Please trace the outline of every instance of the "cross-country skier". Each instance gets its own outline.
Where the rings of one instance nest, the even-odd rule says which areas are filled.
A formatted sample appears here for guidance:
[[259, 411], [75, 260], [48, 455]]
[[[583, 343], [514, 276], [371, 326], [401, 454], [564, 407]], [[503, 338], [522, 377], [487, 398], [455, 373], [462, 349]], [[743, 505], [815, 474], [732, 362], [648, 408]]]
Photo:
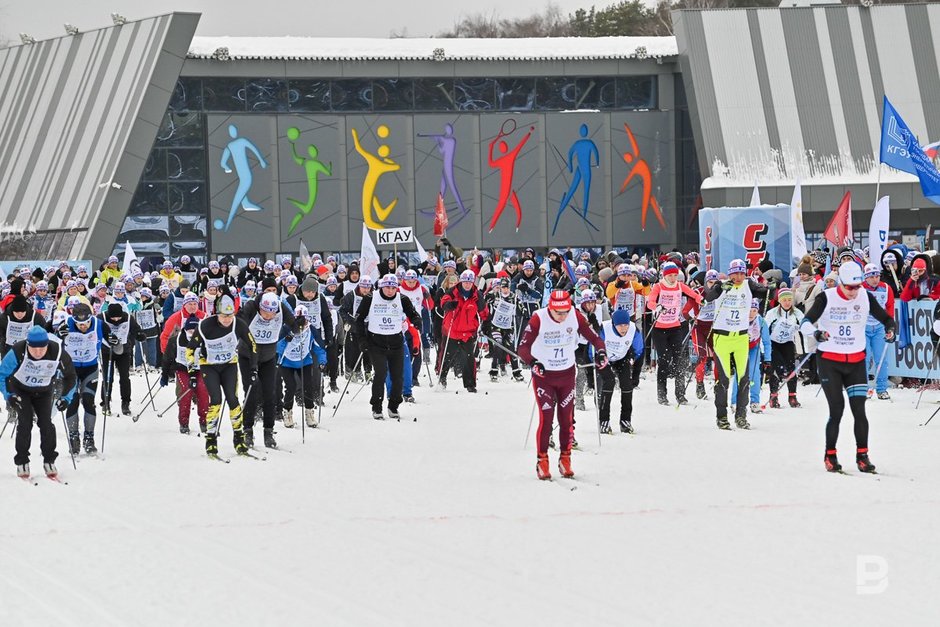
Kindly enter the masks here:
[[102, 348], [101, 355], [102, 372], [105, 373], [105, 383], [102, 388], [101, 405], [106, 413], [110, 413], [111, 400], [114, 378], [119, 377], [122, 414], [130, 416], [131, 389], [130, 374], [135, 341], [144, 341], [146, 336], [138, 324], [119, 303], [111, 302], [99, 318], [104, 324], [104, 332], [106, 343]]
[[[488, 293], [485, 298], [489, 313], [487, 321], [484, 325], [491, 336], [496, 342], [512, 351], [516, 350], [518, 338], [518, 320], [517, 316], [518, 304], [516, 296], [511, 290], [510, 280], [505, 277], [499, 280], [498, 288]], [[493, 344], [490, 349], [492, 358], [489, 374], [491, 381], [497, 381], [500, 373], [505, 373], [506, 359], [510, 362], [513, 379], [517, 381], [524, 380], [518, 360], [515, 356], [509, 354], [497, 344]]]
[[320, 331], [311, 326], [309, 313], [305, 305], [298, 305], [293, 313], [294, 321], [287, 332], [278, 343], [277, 348], [280, 364], [280, 373], [286, 389], [283, 402], [284, 422], [285, 427], [293, 427], [293, 401], [298, 395], [298, 384], [302, 393], [300, 397], [302, 404], [305, 423], [308, 427], [316, 428], [318, 424], [316, 405], [320, 396], [320, 366], [326, 364], [326, 354], [321, 344]]
[[[768, 324], [771, 342], [771, 371], [769, 375], [770, 391], [770, 408], [780, 408], [778, 393], [781, 381], [788, 376], [796, 366], [796, 342], [799, 338], [799, 327], [802, 323], [804, 314], [794, 306], [794, 294], [789, 287], [781, 287], [777, 293], [778, 305], [766, 313], [765, 319]], [[789, 405], [795, 409], [801, 406], [797, 398], [797, 381], [795, 375], [787, 381]]]
[[604, 342], [609, 367], [599, 370], [602, 388], [599, 408], [601, 433], [612, 433], [609, 423], [611, 403], [615, 385], [619, 383], [621, 393], [620, 428], [621, 432], [631, 434], [635, 432], [632, 423], [632, 405], [633, 385], [632, 368], [634, 361], [641, 358], [644, 350], [643, 338], [632, 319], [628, 309], [618, 309], [613, 312], [611, 320], [605, 321], [602, 326], [600, 335]]
[[476, 361], [477, 337], [483, 321], [487, 319], [486, 303], [475, 284], [476, 276], [472, 270], [465, 270], [460, 275], [458, 285], [443, 295], [441, 299], [441, 306], [445, 313], [442, 325], [444, 348], [441, 359], [439, 382], [442, 389], [446, 388], [447, 372], [459, 356], [463, 385], [469, 393], [476, 393]]
[[81, 404], [84, 413], [83, 420], [84, 431], [81, 445], [87, 454], [94, 455], [97, 451], [94, 438], [96, 422], [96, 410], [95, 399], [99, 382], [99, 358], [104, 340], [104, 323], [97, 317], [93, 316], [91, 306], [77, 301], [71, 308], [71, 312], [67, 319], [58, 327], [56, 334], [61, 338], [65, 352], [69, 354], [76, 372], [77, 384], [77, 393], [73, 396], [67, 410], [68, 439], [71, 453], [76, 455], [79, 451], [78, 411]]
[[209, 405], [209, 397], [201, 373], [197, 370], [191, 375], [187, 360], [188, 345], [201, 319], [193, 315], [186, 319], [181, 330], [171, 335], [164, 353], [160, 386], [166, 387], [172, 377], [176, 383], [175, 388], [177, 399], [179, 429], [181, 434], [188, 434], [192, 404], [196, 402], [200, 433], [207, 433], [206, 418]]
[[12, 347], [16, 343], [26, 338], [29, 330], [36, 326], [44, 326], [46, 322], [42, 315], [35, 311], [28, 299], [21, 295], [16, 295], [4, 312], [0, 316], [0, 357], [4, 356]]
[[[885, 327], [876, 320], [873, 316], [869, 315], [866, 325], [866, 362], [868, 366], [868, 374], [875, 378], [875, 390], [879, 399], [884, 400], [890, 400], [890, 396], [887, 390], [888, 384], [888, 368], [884, 362], [887, 347], [885, 337]], [[865, 282], [864, 286], [875, 298], [888, 315], [893, 318], [895, 309], [893, 292], [886, 283], [881, 280], [881, 270], [876, 264], [867, 264], [864, 270]]]
[[648, 309], [654, 312], [655, 321], [651, 332], [653, 345], [658, 355], [657, 376], [657, 400], [662, 405], [668, 405], [667, 392], [668, 378], [675, 378], [675, 392], [678, 405], [687, 404], [680, 368], [684, 333], [682, 326], [683, 296], [701, 303], [702, 297], [686, 284], [679, 281], [679, 268], [675, 263], [667, 262], [661, 267], [661, 280], [651, 288], [647, 304]]

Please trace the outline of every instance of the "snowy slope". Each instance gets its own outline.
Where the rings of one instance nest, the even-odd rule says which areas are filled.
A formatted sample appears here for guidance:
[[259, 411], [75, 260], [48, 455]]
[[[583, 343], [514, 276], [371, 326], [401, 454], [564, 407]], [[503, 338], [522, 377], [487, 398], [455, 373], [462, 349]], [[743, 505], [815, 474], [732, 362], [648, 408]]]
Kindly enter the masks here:
[[[110, 418], [104, 460], [81, 459], [76, 473], [65, 455], [58, 462], [67, 487], [41, 479], [37, 487], [14, 478], [9, 435], [0, 444], [7, 463], [0, 478], [0, 625], [502, 625], [705, 625], [806, 624], [934, 625], [940, 608], [935, 586], [938, 569], [936, 456], [940, 421], [919, 428], [936, 406], [937, 392], [929, 392], [916, 413], [913, 392], [895, 391], [895, 402], [869, 401], [872, 424], [871, 456], [884, 474], [864, 477], [854, 470], [851, 419], [844, 422], [840, 457], [851, 476], [828, 475], [821, 466], [825, 401], [811, 388], [799, 387], [804, 409], [782, 409], [751, 418], [753, 431], [718, 432], [710, 401], [678, 410], [656, 406], [650, 379], [637, 392], [634, 436], [606, 436], [599, 449], [593, 411], [578, 414], [581, 450], [573, 458], [579, 481], [536, 481], [533, 443], [523, 449], [532, 393], [524, 384], [482, 382], [480, 394], [429, 391], [425, 375], [416, 405], [405, 405], [401, 424], [369, 419], [366, 391], [315, 432], [279, 429], [279, 442], [294, 453], [270, 452], [265, 462], [237, 458], [227, 465], [205, 459], [202, 439], [178, 434], [174, 417]], [[888, 564], [888, 589], [875, 597], [856, 594], [857, 556], [880, 555]], [[221, 453], [232, 456], [231, 430], [223, 428]], [[157, 396], [160, 410], [173, 399], [166, 389]], [[34, 439], [33, 472], [39, 468], [38, 433]], [[146, 390], [138, 380], [134, 400]]]

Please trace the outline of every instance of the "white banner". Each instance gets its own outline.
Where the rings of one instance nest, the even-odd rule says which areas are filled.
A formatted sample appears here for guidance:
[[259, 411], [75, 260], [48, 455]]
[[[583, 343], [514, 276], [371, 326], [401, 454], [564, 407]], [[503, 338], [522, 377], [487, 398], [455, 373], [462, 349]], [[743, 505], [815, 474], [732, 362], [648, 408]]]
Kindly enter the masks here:
[[135, 270], [140, 269], [140, 264], [138, 258], [129, 241], [126, 243], [125, 250], [122, 271], [122, 275], [130, 275]]
[[886, 248], [889, 226], [890, 203], [889, 196], [885, 196], [878, 200], [875, 206], [870, 220], [869, 241], [869, 258], [872, 263], [882, 267], [881, 262], [881, 258], [882, 254]]
[[807, 253], [806, 241], [803, 220], [801, 193], [801, 181], [797, 179], [790, 205], [791, 209], [790, 231], [791, 239], [791, 254], [797, 264]]
[[760, 198], [759, 190], [758, 185], [756, 180], [753, 190], [749, 207], [758, 207], [762, 205]]
[[378, 266], [380, 259], [375, 247], [371, 240], [367, 227], [363, 223], [360, 263], [360, 276], [369, 276], [374, 280], [378, 280], [379, 277]]
[[402, 228], [392, 228], [376, 230], [377, 238], [376, 243], [380, 246], [390, 246], [413, 242], [414, 238], [414, 231], [412, 227], [404, 227]]

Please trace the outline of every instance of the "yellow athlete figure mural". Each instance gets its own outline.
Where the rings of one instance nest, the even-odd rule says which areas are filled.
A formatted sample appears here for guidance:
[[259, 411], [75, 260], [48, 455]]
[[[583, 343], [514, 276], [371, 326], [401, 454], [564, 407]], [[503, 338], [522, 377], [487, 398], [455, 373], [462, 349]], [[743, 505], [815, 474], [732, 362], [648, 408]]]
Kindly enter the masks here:
[[[384, 208], [375, 194], [379, 179], [385, 174], [400, 170], [401, 166], [393, 160], [389, 158], [390, 150], [388, 146], [383, 144], [378, 147], [374, 156], [362, 147], [357, 130], [352, 128], [351, 133], [355, 149], [363, 158], [366, 162], [368, 169], [362, 188], [362, 203], [363, 219], [366, 226], [373, 229], [381, 229], [398, 202], [398, 198], [394, 199]], [[382, 125], [376, 129], [376, 135], [381, 139], [386, 139], [389, 135], [388, 126]], [[373, 209], [377, 219], [373, 219]]]

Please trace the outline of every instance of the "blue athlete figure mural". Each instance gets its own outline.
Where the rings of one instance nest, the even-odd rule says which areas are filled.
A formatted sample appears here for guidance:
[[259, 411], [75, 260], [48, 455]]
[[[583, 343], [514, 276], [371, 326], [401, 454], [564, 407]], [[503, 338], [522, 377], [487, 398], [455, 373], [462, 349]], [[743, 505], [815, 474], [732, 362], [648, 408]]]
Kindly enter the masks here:
[[238, 137], [238, 129], [233, 123], [228, 126], [229, 135], [232, 139], [225, 148], [222, 154], [220, 164], [225, 173], [231, 173], [233, 169], [229, 168], [229, 160], [233, 161], [235, 170], [239, 183], [233, 198], [228, 219], [224, 224], [219, 218], [214, 221], [215, 230], [228, 231], [240, 204], [245, 211], [260, 211], [264, 208], [251, 201], [248, 195], [253, 182], [253, 177], [249, 161], [249, 151], [254, 154], [260, 166], [266, 169], [268, 164], [257, 147], [249, 139], [242, 137]]
[[[558, 227], [561, 216], [576, 192], [579, 185], [583, 185], [582, 190], [583, 198], [582, 219], [596, 231], [600, 230], [588, 219], [592, 175], [591, 168], [599, 166], [599, 152], [595, 143], [587, 137], [589, 130], [587, 124], [582, 124], [579, 129], [580, 139], [576, 140], [569, 149], [567, 163], [569, 172], [574, 174], [568, 190], [562, 200], [560, 204], [552, 232], [553, 237]], [[577, 170], [574, 169], [575, 159], [577, 160]]]

